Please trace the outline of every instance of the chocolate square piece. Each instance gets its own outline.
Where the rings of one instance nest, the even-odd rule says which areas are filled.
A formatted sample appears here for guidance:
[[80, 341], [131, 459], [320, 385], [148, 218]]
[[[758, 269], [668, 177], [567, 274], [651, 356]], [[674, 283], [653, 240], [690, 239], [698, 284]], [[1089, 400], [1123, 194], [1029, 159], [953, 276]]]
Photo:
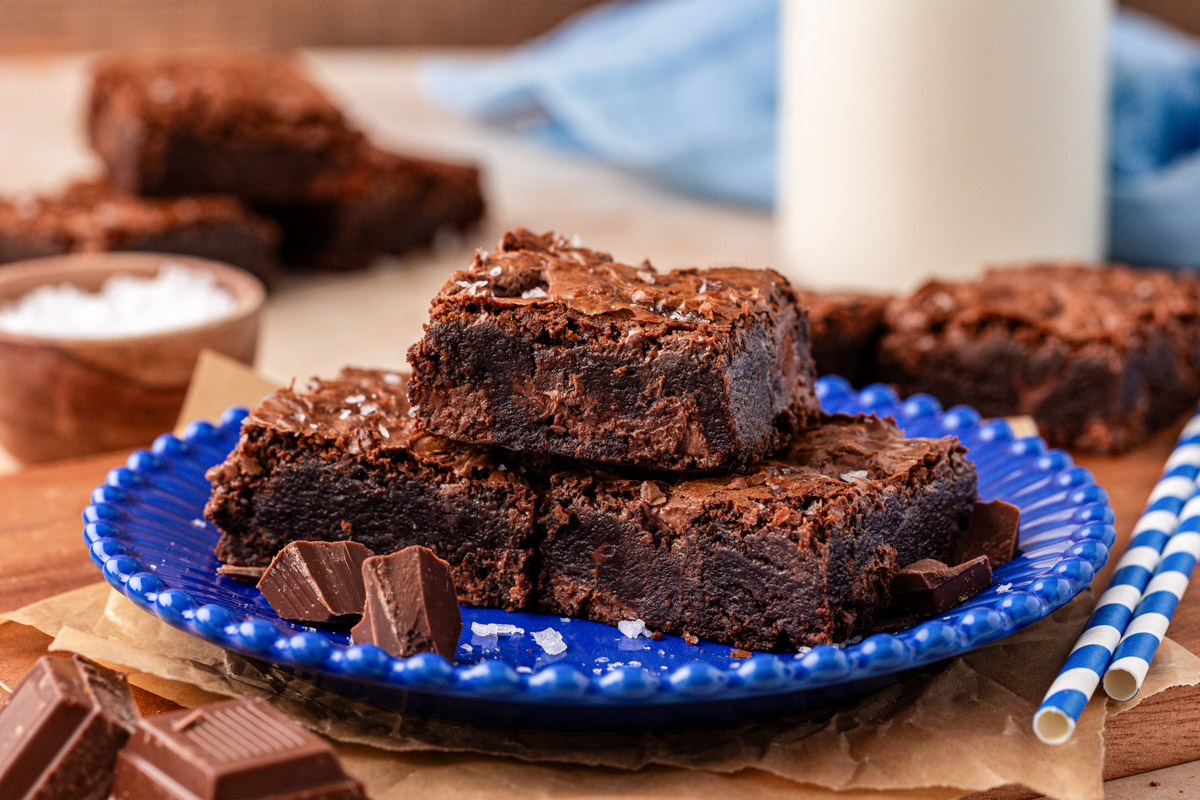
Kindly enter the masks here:
[[957, 564], [969, 561], [981, 555], [987, 556], [992, 570], [1015, 558], [1019, 540], [1020, 510], [1017, 506], [998, 500], [976, 503], [970, 525], [958, 542], [952, 561]]
[[137, 724], [138, 713], [124, 675], [103, 668], [78, 656], [67, 658], [45, 657], [38, 660], [0, 711], [0, 798], [43, 800], [105, 800], [108, 796], [115, 759]]
[[672, 470], [722, 469], [753, 462], [784, 445], [791, 433], [818, 414], [807, 319], [786, 279], [772, 271], [736, 268], [658, 272], [648, 262], [630, 267], [550, 234], [539, 235], [520, 229], [506, 233], [493, 254], [478, 250], [471, 266], [454, 274], [435, 298], [424, 336], [407, 354], [413, 371], [409, 397], [422, 430], [462, 442], [617, 464]]
[[345, 773], [331, 744], [304, 729], [260, 699], [239, 698], [144, 719], [118, 759], [113, 784], [113, 800], [365, 800], [363, 786]]
[[902, 393], [929, 392], [945, 405], [970, 404], [986, 416], [1032, 415], [1045, 438], [1054, 445], [1101, 453], [1115, 453], [1131, 448], [1184, 414], [1200, 397], [1200, 280], [1195, 275], [1106, 265], [1040, 264], [990, 270], [979, 280], [962, 283], [931, 281], [906, 299], [893, 302], [886, 313], [886, 333], [880, 341], [876, 379], [896, 384]]
[[894, 610], [926, 616], [945, 613], [984, 589], [990, 584], [992, 574], [987, 556], [980, 556], [969, 561], [952, 567], [934, 559], [924, 559], [909, 565], [897, 572], [891, 583]]
[[462, 627], [461, 615], [449, 566], [425, 547], [412, 546], [391, 555], [368, 558], [362, 565], [362, 575], [367, 596], [362, 621], [352, 629], [353, 642], [375, 644], [396, 657], [408, 657], [420, 652], [435, 652], [453, 663]]
[[347, 369], [335, 380], [312, 380], [306, 393], [284, 388], [265, 400], [244, 422], [240, 441], [225, 463], [207, 473], [214, 489], [205, 514], [223, 532], [216, 553], [226, 564], [266, 566], [289, 541], [357, 541], [376, 553], [390, 553], [414, 544], [424, 545], [451, 564], [460, 602], [488, 607], [523, 608], [531, 591], [536, 493], [511, 454], [467, 446], [422, 433], [416, 428], [405, 399], [405, 376], [390, 372]]
[[276, 251], [280, 234], [274, 223], [252, 213], [233, 197], [215, 195], [150, 198], [126, 194], [106, 182], [77, 182], [54, 194], [0, 199], [0, 263], [44, 256], [83, 252], [138, 251], [171, 253], [211, 259], [247, 269], [270, 285], [279, 274]]
[[112, 181], [124, 191], [146, 195], [225, 193], [252, 200], [294, 202], [301, 198], [319, 199], [324, 186], [355, 163], [362, 137], [321, 89], [314, 85], [295, 62], [280, 57], [203, 54], [119, 58], [102, 63], [94, 71], [87, 123], [91, 144], [107, 167]]
[[800, 432], [784, 450], [743, 473], [645, 480], [585, 470], [553, 475], [543, 523], [547, 535], [542, 545], [541, 604], [550, 612], [611, 623], [641, 618], [649, 629], [706, 639], [751, 650], [794, 650], [800, 646], [839, 641], [865, 626], [887, 603], [891, 581], [899, 566], [924, 558], [948, 559], [959, 534], [968, 524], [976, 493], [976, 474], [962, 447], [953, 439], [906, 439], [892, 422], [871, 417], [834, 416]]
[[344, 622], [363, 613], [365, 598], [361, 565], [373, 552], [357, 542], [336, 542], [302, 541], [288, 543], [275, 557], [258, 582], [257, 587], [277, 614], [283, 619], [310, 622]]

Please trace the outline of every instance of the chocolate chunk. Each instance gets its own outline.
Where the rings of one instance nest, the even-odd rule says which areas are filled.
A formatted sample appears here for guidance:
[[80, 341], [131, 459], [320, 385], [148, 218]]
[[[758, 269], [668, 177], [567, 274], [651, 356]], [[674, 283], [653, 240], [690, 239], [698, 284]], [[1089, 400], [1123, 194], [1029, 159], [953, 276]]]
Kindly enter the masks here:
[[330, 743], [305, 730], [261, 699], [239, 698], [144, 719], [117, 760], [113, 788], [113, 800], [290, 800], [365, 800], [363, 785], [345, 773]]
[[357, 643], [373, 643], [397, 657], [407, 657], [419, 652], [432, 651], [452, 662], [462, 629], [461, 616], [448, 564], [423, 547], [411, 546], [391, 555], [372, 557], [363, 562], [362, 573], [367, 597], [362, 621], [352, 629], [352, 640]]
[[108, 796], [115, 759], [137, 724], [138, 713], [124, 676], [77, 656], [69, 658], [43, 657], [37, 661], [0, 712], [0, 798], [48, 800], [103, 800]]
[[1020, 512], [1019, 508], [1011, 504], [999, 500], [985, 503], [976, 502], [970, 525], [959, 539], [954, 556], [955, 562], [962, 563], [986, 554], [993, 569], [1011, 560], [1015, 555], [1018, 543]]
[[361, 568], [364, 561], [372, 555], [369, 549], [357, 542], [291, 542], [278, 553], [256, 586], [277, 614], [283, 619], [311, 622], [341, 622], [362, 614], [365, 598]]
[[266, 570], [266, 567], [227, 565], [223, 564], [217, 568], [216, 572], [220, 575], [241, 581], [252, 583], [257, 583], [262, 577]]
[[988, 586], [991, 580], [991, 570], [987, 556], [980, 556], [967, 562], [951, 567], [939, 561], [926, 559], [911, 564], [897, 572], [891, 584], [893, 607], [896, 611], [928, 615], [942, 614]]

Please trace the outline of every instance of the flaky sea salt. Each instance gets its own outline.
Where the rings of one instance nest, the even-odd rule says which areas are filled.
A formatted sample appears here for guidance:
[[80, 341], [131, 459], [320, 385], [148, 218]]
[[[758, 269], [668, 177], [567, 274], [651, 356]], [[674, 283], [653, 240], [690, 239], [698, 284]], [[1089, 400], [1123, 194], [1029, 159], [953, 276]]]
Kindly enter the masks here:
[[396, 373], [385, 373], [382, 378], [385, 384], [393, 386], [398, 385], [402, 382], [402, 377]]
[[496, 636], [500, 636], [521, 635], [525, 633], [524, 629], [511, 624], [503, 623], [490, 623], [484, 624], [476, 622], [471, 622], [471, 628], [473, 635], [481, 637]]
[[644, 621], [639, 618], [634, 620], [623, 620], [618, 622], [617, 627], [623, 635], [631, 639], [635, 639], [642, 635], [646, 635], [646, 627]]
[[867, 470], [857, 470], [841, 474], [841, 477], [843, 481], [849, 482], [856, 479], [863, 479], [867, 478], [869, 474]]
[[523, 291], [521, 297], [524, 299], [533, 299], [546, 297], [546, 291], [541, 286], [534, 286], [536, 287]]
[[98, 292], [88, 292], [70, 284], [45, 285], [28, 292], [14, 303], [0, 310], [0, 330], [28, 335], [87, 339], [142, 335], [179, 329], [215, 320], [229, 313], [236, 305], [234, 296], [219, 284], [210, 273], [167, 261], [153, 278], [120, 273], [106, 280]]
[[551, 627], [541, 631], [533, 631], [532, 636], [536, 643], [549, 655], [557, 655], [566, 651], [567, 647], [560, 633]]

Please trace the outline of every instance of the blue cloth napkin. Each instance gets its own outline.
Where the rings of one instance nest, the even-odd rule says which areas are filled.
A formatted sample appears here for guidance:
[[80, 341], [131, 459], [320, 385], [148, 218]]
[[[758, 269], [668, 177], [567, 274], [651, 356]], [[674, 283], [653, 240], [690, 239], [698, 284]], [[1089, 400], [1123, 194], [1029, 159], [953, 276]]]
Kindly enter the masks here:
[[[514, 128], [554, 146], [578, 151], [693, 194], [769, 208], [774, 202], [779, 49], [777, 0], [647, 0], [604, 5], [581, 15], [555, 32], [507, 55], [487, 60], [437, 60], [423, 73], [426, 92], [442, 105], [482, 120]], [[1116, 260], [1177, 267], [1200, 267], [1200, 42], [1133, 13], [1119, 13], [1111, 32], [1112, 112], [1110, 203], [1110, 256]]]

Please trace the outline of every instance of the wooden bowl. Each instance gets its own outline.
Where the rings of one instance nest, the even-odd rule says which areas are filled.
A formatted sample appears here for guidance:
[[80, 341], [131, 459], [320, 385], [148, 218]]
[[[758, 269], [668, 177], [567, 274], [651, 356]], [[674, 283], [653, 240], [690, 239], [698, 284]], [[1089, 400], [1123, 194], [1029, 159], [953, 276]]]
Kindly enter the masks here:
[[144, 253], [96, 253], [34, 259], [0, 267], [0, 308], [9, 305], [39, 285], [68, 283], [95, 292], [107, 278], [119, 273], [154, 276], [165, 262], [207, 271], [236, 299], [232, 312], [212, 322], [155, 334], [93, 339], [32, 336], [0, 331], [0, 444], [21, 462], [32, 463], [148, 444], [159, 434], [173, 428], [199, 353], [208, 348], [250, 364], [255, 357], [264, 288], [259, 280], [244, 270], [209, 260], [172, 255]]

